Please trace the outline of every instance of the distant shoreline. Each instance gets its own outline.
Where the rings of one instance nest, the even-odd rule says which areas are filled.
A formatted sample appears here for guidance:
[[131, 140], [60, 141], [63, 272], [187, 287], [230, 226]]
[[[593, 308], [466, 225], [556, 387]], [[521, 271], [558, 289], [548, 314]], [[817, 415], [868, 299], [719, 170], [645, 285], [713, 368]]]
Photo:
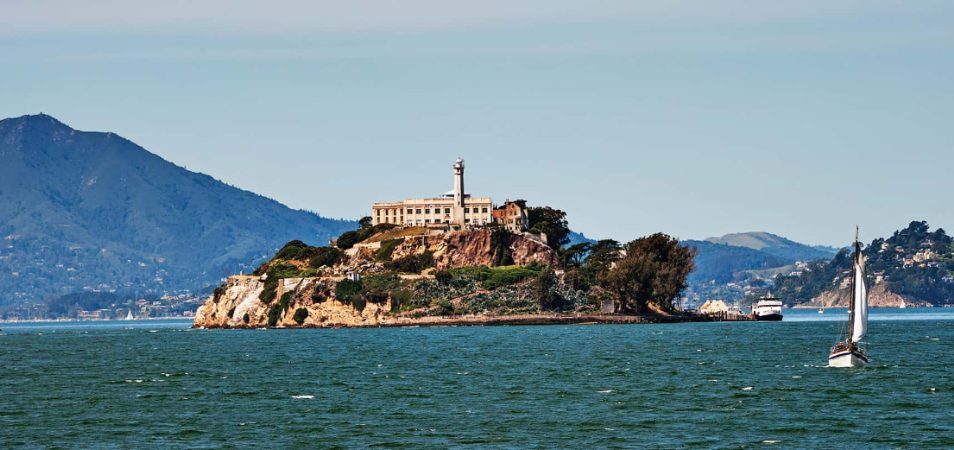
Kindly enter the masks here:
[[121, 319], [29, 319], [23, 320], [19, 319], [13, 320], [0, 320], [0, 323], [83, 323], [106, 322], [124, 322], [147, 321], [174, 320], [192, 321], [195, 317], [185, 316], [170, 316], [168, 317], [160, 317], [136, 318], [131, 320]]

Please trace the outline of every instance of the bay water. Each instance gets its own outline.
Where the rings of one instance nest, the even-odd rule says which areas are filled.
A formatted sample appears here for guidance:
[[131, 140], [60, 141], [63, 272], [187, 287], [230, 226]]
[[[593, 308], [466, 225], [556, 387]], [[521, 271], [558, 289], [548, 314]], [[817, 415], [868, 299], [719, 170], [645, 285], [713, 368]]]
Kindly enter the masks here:
[[732, 322], [643, 325], [596, 325], [277, 330], [196, 330], [186, 321], [0, 323], [0, 448], [41, 447], [86, 448], [180, 448], [451, 447], [512, 448], [516, 447], [837, 448], [954, 447], [954, 309], [872, 309], [869, 331], [871, 364], [865, 369], [826, 368], [827, 352], [844, 326], [845, 310], [787, 310], [781, 323]]

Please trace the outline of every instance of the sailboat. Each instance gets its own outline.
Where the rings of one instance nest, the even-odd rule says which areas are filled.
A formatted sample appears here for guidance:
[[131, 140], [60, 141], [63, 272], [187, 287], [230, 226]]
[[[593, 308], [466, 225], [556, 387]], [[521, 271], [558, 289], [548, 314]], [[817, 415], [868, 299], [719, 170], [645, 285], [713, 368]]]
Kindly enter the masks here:
[[129, 309], [127, 314], [124, 320], [134, 320], [134, 317], [132, 313], [131, 309]]
[[851, 274], [851, 301], [849, 305], [849, 317], [847, 329], [844, 339], [838, 342], [831, 350], [829, 357], [829, 367], [864, 367], [868, 362], [868, 356], [862, 340], [866, 337], [868, 313], [865, 264], [865, 259], [862, 253], [858, 230], [856, 228], [856, 237]]

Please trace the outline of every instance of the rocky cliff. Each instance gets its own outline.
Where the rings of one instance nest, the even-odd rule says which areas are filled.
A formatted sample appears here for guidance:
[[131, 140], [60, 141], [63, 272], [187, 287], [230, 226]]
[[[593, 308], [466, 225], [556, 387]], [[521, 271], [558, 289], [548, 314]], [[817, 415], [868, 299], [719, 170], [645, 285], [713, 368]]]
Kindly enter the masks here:
[[[280, 300], [267, 303], [259, 298], [266, 284], [259, 277], [247, 276], [233, 276], [197, 310], [194, 322], [194, 327], [220, 328], [299, 327], [345, 327], [378, 325], [388, 318], [387, 314], [391, 308], [390, 300], [380, 303], [368, 303], [363, 305], [343, 302], [335, 298], [334, 293], [337, 281], [332, 279], [310, 278], [283, 279], [278, 286]], [[270, 313], [275, 308], [278, 313]], [[295, 318], [297, 312], [300, 323]]]
[[501, 233], [490, 230], [482, 229], [451, 232], [425, 236], [421, 239], [408, 238], [393, 251], [393, 258], [397, 259], [411, 255], [429, 252], [433, 254], [435, 268], [442, 270], [461, 267], [480, 266], [491, 266], [504, 264], [525, 265], [535, 262], [552, 265], [556, 265], [556, 254], [540, 237], [527, 233], [521, 234]]
[[[906, 306], [930, 306], [929, 303], [915, 300], [911, 298], [907, 298], [888, 289], [885, 283], [878, 283], [870, 288], [868, 297], [869, 307], [899, 307], [903, 304]], [[851, 296], [851, 291], [849, 287], [842, 288], [826, 291], [814, 298], [809, 302], [798, 305], [798, 307], [816, 308], [843, 307], [847, 308], [849, 304]]]
[[[209, 297], [196, 313], [194, 326], [210, 328], [305, 327], [346, 327], [406, 324], [426, 316], [435, 317], [466, 314], [486, 315], [533, 312], [537, 306], [527, 293], [528, 283], [548, 266], [556, 266], [556, 254], [539, 236], [482, 229], [440, 233], [409, 229], [395, 229], [377, 234], [338, 254], [337, 260], [330, 265], [310, 260], [321, 249], [290, 243], [252, 276], [232, 276]], [[453, 281], [435, 279], [434, 270], [441, 271]], [[347, 280], [345, 274], [357, 274], [360, 280]], [[415, 264], [394, 264], [406, 260], [423, 261]], [[415, 267], [416, 273], [407, 273], [406, 267]]]

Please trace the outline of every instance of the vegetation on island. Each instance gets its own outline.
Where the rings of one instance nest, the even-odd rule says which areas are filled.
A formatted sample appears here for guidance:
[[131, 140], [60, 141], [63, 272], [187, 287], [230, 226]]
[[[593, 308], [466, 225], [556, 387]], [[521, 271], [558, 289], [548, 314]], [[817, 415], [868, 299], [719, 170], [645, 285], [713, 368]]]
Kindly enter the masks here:
[[[913, 221], [906, 228], [894, 232], [892, 237], [875, 239], [862, 249], [867, 261], [866, 265], [869, 287], [879, 280], [884, 282], [888, 290], [906, 297], [939, 305], [954, 303], [954, 240], [942, 229], [931, 231], [927, 221]], [[826, 291], [837, 288], [850, 271], [851, 263], [851, 250], [846, 248], [841, 250], [831, 261], [810, 262], [800, 273], [792, 275], [780, 275], [776, 277], [774, 287], [776, 294], [790, 303], [807, 302]]]
[[[346, 232], [335, 241], [335, 246], [315, 247], [298, 240], [290, 241], [277, 252], [274, 258], [257, 269], [254, 274], [264, 277], [264, 288], [259, 298], [268, 308], [267, 325], [274, 326], [297, 305], [291, 319], [301, 325], [309, 318], [308, 311], [293, 300], [298, 296], [319, 304], [332, 299], [362, 311], [370, 304], [390, 304], [390, 314], [416, 317], [433, 316], [532, 314], [544, 312], [567, 312], [590, 313], [599, 311], [604, 302], [611, 301], [617, 313], [673, 312], [675, 300], [686, 286], [686, 280], [693, 267], [693, 251], [667, 235], [659, 233], [624, 244], [611, 240], [566, 245], [570, 234], [565, 212], [548, 207], [529, 207], [529, 233], [546, 235], [545, 243], [555, 254], [555, 265], [538, 261], [516, 266], [511, 245], [515, 236], [503, 227], [488, 225], [490, 236], [488, 265], [456, 267], [436, 271], [434, 256], [429, 250], [412, 252], [401, 246], [407, 239], [423, 235], [426, 230], [371, 224], [370, 218], [362, 218], [359, 229]], [[279, 279], [328, 276], [336, 272], [340, 278], [327, 286], [320, 283], [309, 292], [287, 291], [277, 300]], [[340, 279], [344, 265], [355, 264], [354, 256], [345, 256], [346, 250], [351, 255], [364, 254], [362, 277]], [[370, 250], [353, 248], [360, 243], [377, 243]]]

